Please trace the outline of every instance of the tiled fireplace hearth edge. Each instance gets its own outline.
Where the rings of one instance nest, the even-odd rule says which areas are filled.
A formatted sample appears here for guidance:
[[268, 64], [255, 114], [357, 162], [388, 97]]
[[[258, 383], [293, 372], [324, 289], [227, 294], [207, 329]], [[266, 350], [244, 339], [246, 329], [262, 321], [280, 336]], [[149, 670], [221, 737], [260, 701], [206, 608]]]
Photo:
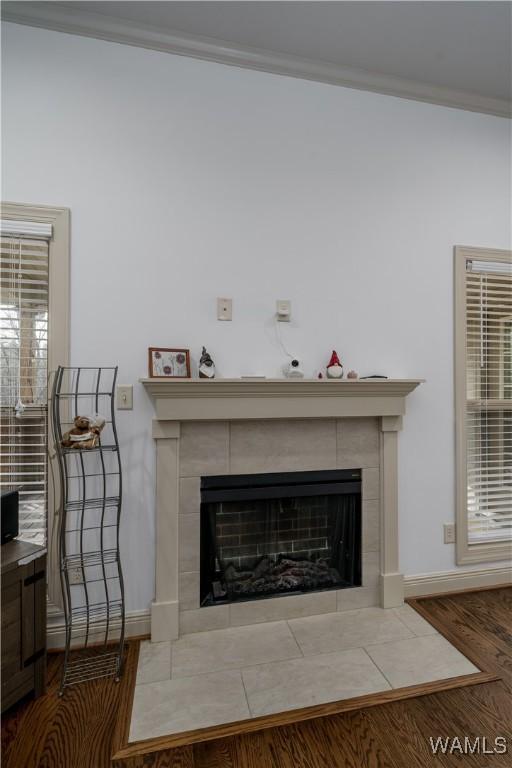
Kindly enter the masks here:
[[[153, 422], [153, 436], [156, 442], [156, 594], [151, 609], [151, 636], [154, 641], [173, 639], [184, 633], [368, 606], [395, 607], [403, 603], [404, 588], [398, 553], [397, 442], [405, 407], [405, 397], [419, 385], [419, 380], [346, 381], [288, 380], [190, 380], [144, 379], [143, 383], [154, 402], [157, 417]], [[363, 471], [363, 586], [199, 608], [199, 526], [200, 476], [210, 475], [309, 470], [360, 467]]]

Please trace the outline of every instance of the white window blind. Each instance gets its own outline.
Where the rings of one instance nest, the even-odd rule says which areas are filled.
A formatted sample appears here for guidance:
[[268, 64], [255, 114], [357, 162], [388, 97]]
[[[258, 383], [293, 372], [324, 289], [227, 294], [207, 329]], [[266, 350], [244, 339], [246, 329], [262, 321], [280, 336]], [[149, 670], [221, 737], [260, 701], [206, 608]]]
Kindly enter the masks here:
[[41, 238], [13, 236], [6, 235], [2, 221], [1, 253], [0, 349], [1, 353], [0, 396], [0, 422], [1, 430], [0, 447], [1, 465], [0, 480], [1, 490], [20, 489], [20, 538], [44, 544], [46, 537], [47, 476], [47, 347], [48, 336], [49, 243]]
[[465, 295], [466, 313], [466, 453], [467, 489], [468, 543], [475, 544], [512, 539], [512, 264], [508, 261], [480, 261], [468, 259], [466, 263]]

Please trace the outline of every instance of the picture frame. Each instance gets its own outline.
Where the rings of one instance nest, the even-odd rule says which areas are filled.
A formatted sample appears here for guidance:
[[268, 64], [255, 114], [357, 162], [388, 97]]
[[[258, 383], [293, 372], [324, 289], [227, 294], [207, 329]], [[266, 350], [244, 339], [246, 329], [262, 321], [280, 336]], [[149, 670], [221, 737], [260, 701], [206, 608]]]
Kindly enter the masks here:
[[149, 378], [177, 378], [182, 379], [191, 377], [190, 356], [190, 351], [186, 349], [151, 347], [148, 350], [148, 374]]

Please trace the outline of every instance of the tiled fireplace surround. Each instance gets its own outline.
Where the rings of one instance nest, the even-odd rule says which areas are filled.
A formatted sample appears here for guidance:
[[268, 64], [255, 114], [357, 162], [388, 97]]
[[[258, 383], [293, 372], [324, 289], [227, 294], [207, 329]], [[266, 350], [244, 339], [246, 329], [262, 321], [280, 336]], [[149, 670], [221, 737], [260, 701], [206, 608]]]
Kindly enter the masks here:
[[[222, 628], [270, 620], [296, 617], [379, 604], [378, 582], [379, 576], [379, 436], [377, 418], [358, 419], [197, 423], [184, 423], [181, 430], [180, 457], [179, 580], [180, 634], [201, 630]], [[333, 469], [337, 468], [362, 468], [363, 566], [363, 587], [340, 590], [323, 591], [199, 608], [199, 527], [200, 475], [236, 474]]]
[[[157, 514], [156, 599], [152, 606], [152, 641], [172, 639], [187, 633], [373, 606], [393, 607], [403, 603], [403, 578], [398, 565], [397, 487], [397, 436], [402, 424], [405, 396], [420, 382], [407, 382], [401, 397], [382, 397], [391, 392], [390, 381], [380, 382], [374, 398], [358, 398], [368, 402], [352, 409], [355, 413], [383, 411], [386, 415], [361, 415], [325, 418], [307, 415], [317, 413], [318, 396], [325, 392], [315, 387], [312, 397], [302, 404], [309, 407], [294, 409], [295, 417], [277, 418], [268, 403], [258, 411], [268, 418], [217, 418], [224, 413], [228, 416], [233, 409], [211, 401], [214, 418], [210, 420], [208, 404], [198, 403], [204, 382], [188, 382], [188, 390], [179, 390], [175, 382], [143, 381], [154, 400], [158, 418], [152, 424], [157, 447]], [[333, 469], [362, 468], [362, 587], [314, 592], [199, 608], [200, 526], [200, 482], [201, 476]], [[175, 400], [171, 394], [186, 392], [197, 383], [201, 386], [191, 390], [195, 396], [189, 402], [182, 395]], [[329, 409], [345, 412], [347, 402], [340, 408], [335, 398], [330, 398]], [[351, 396], [347, 387], [345, 382], [336, 382], [339, 394]], [[253, 413], [254, 400], [250, 402], [248, 412]], [[217, 382], [205, 382], [212, 390]], [[328, 388], [331, 382], [317, 382]], [[207, 418], [190, 419], [192, 414]], [[394, 415], [387, 415], [389, 410], [399, 411]]]

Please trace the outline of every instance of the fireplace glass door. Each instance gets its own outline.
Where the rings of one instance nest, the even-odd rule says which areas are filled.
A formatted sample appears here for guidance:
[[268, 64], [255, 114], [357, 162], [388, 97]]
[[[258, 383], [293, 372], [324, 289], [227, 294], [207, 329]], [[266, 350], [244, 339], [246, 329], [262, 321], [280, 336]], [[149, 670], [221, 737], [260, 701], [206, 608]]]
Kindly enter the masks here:
[[201, 605], [206, 605], [361, 585], [361, 471], [357, 469], [317, 472], [273, 473], [258, 475], [208, 477], [202, 478], [201, 530]]

